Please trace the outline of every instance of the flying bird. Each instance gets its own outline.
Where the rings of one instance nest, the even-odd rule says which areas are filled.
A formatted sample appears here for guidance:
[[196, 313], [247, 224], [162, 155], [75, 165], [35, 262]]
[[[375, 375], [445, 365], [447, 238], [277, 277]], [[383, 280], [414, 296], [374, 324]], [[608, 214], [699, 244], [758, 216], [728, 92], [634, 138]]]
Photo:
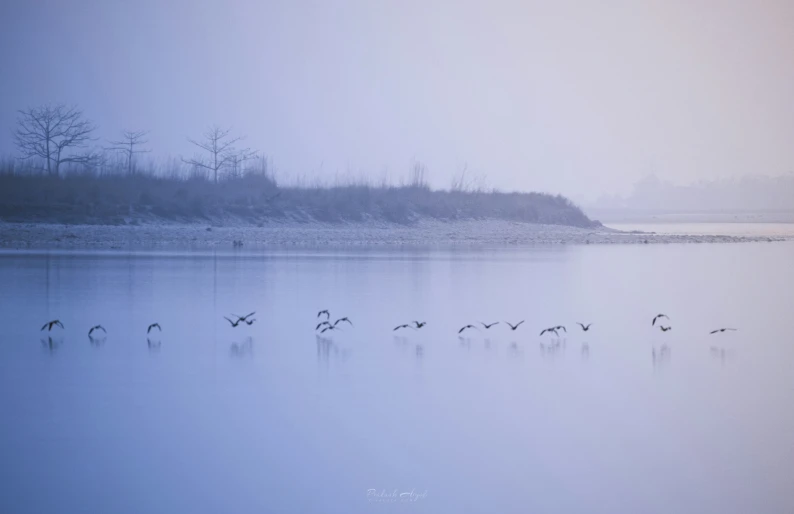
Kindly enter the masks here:
[[254, 317], [253, 319], [247, 320], [245, 320], [245, 323], [250, 326], [251, 325], [257, 320]]
[[326, 320], [329, 320], [330, 318], [330, 314], [328, 310], [322, 310], [318, 312], [317, 317], [318, 319], [321, 315], [325, 314], [326, 316]]
[[95, 330], [102, 330], [103, 333], [107, 333], [106, 332], [105, 328], [100, 325], [96, 325], [89, 330], [88, 334], [89, 338]]
[[154, 324], [150, 324], [147, 329], [147, 334], [150, 333], [151, 330], [156, 327], [159, 331], [163, 331], [162, 330], [160, 326], [159, 323], [152, 323]]
[[554, 326], [555, 330], [559, 330], [561, 329], [565, 332], [567, 333], [567, 331], [565, 327], [560, 325], [555, 327]]
[[671, 330], [672, 327], [665, 327], [660, 324], [660, 329], [664, 332]]
[[523, 322], [524, 324], [524, 320], [523, 320], [514, 325], [510, 324], [510, 323], [505, 321], [505, 323], [509, 326], [512, 331], [515, 331]]
[[656, 321], [661, 318], [664, 318], [669, 320], [669, 318], [667, 315], [663, 314], [658, 314], [653, 318], [652, 322], [652, 326], [654, 326]]
[[544, 335], [545, 332], [553, 333], [556, 335], [558, 335], [557, 329], [555, 328], [548, 328], [541, 331], [540, 336]]
[[579, 322], [576, 323], [579, 325], [580, 325], [583, 331], [587, 332], [592, 324], [592, 323], [585, 325]]
[[236, 328], [239, 324], [241, 320], [239, 318], [237, 321], [233, 321], [227, 317], [224, 316], [224, 320], [225, 319], [230, 323], [233, 328]]
[[250, 313], [245, 316], [240, 316], [233, 313], [232, 315], [238, 318], [237, 322], [246, 321], [247, 321], [247, 319], [255, 314], [255, 312], [251, 312], [253, 313]]
[[487, 330], [496, 325], [500, 323], [498, 322], [499, 321], [488, 324], [481, 322], [480, 322], [483, 327]]
[[394, 328], [393, 331], [396, 331], [400, 329], [409, 328], [415, 330], [416, 330], [414, 327], [409, 324], [403, 324]]
[[735, 331], [738, 329], [732, 328], [720, 328], [722, 329], [717, 329], [710, 332], [710, 334], [714, 334], [720, 332], [731, 331]]
[[48, 332], [51, 331], [54, 326], [58, 326], [63, 329], [64, 327], [62, 323], [58, 320], [54, 320], [49, 322], [48, 322], [43, 325], [40, 331], [43, 331], [46, 327], [48, 330]]
[[473, 325], [469, 324], [461, 328], [458, 332], [458, 334], [462, 333], [465, 330], [471, 328], [471, 329], [475, 329], [477, 328]]
[[417, 329], [420, 329], [428, 323], [426, 322], [413, 321], [413, 322], [416, 326]]
[[341, 322], [346, 322], [353, 326], [352, 322], [346, 317], [344, 317], [335, 321], [334, 326]]
[[323, 321], [317, 325], [315, 329], [316, 331], [320, 329], [322, 326], [326, 325], [330, 326], [331, 324], [327, 321]]
[[335, 325], [330, 325], [330, 324], [321, 330], [321, 334], [329, 330], [339, 330], [341, 329], [337, 329]]

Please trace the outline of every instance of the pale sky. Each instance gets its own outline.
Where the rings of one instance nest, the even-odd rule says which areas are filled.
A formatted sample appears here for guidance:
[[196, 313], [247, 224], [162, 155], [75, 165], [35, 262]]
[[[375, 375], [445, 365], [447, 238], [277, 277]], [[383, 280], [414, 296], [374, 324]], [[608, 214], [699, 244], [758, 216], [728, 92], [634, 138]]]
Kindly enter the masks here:
[[247, 144], [269, 155], [282, 176], [320, 177], [405, 175], [414, 159], [426, 163], [432, 185], [445, 188], [464, 165], [495, 188], [560, 192], [583, 202], [602, 193], [627, 191], [633, 182], [650, 173], [677, 183], [752, 174], [780, 175], [794, 172], [794, 4], [791, 0], [639, 1], [420, 1], [254, 1], [5, 0], [0, 7], [0, 154], [14, 152], [10, 135], [17, 109], [50, 101], [78, 104], [101, 128], [101, 136], [113, 137], [122, 129], [149, 129], [153, 156], [191, 154], [186, 137], [197, 137], [213, 122], [248, 136]]

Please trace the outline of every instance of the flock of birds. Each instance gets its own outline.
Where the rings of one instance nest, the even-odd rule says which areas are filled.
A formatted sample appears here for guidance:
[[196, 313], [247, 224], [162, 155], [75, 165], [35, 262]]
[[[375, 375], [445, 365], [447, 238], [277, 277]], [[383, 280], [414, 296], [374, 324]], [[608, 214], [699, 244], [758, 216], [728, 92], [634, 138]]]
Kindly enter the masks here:
[[[317, 313], [316, 319], [325, 318], [318, 322], [314, 331], [323, 334], [329, 331], [340, 330], [345, 323], [353, 328], [353, 322], [346, 316], [336, 319], [332, 324], [330, 312], [327, 308]], [[480, 331], [480, 326], [485, 330], [490, 330], [502, 322], [514, 333], [526, 320], [521, 320], [516, 323], [495, 321], [489, 323], [479, 322], [479, 326], [472, 324], [466, 324], [456, 332], [461, 339], [464, 332], [473, 330]], [[232, 318], [223, 317], [234, 329], [243, 324], [251, 326], [256, 320], [254, 311], [244, 316], [231, 314]], [[658, 326], [663, 333], [672, 329], [669, 323], [670, 317], [661, 313], [653, 317], [651, 323], [652, 328]], [[415, 320], [410, 323], [401, 324], [393, 328], [393, 332], [404, 330], [418, 331], [427, 325], [426, 321]], [[547, 334], [556, 336], [559, 341], [561, 331], [567, 334], [567, 328], [563, 325], [556, 325], [541, 330], [540, 336]], [[56, 319], [47, 322], [41, 327], [41, 331], [46, 330], [50, 332], [56, 327], [64, 329], [64, 324], [60, 320]], [[153, 329], [162, 332], [162, 328], [157, 321], [148, 325], [146, 332], [149, 345], [159, 346], [159, 341], [154, 343], [148, 337]], [[95, 341], [94, 334], [101, 331], [104, 337], [108, 331], [99, 323], [89, 329], [88, 336], [91, 341]], [[576, 322], [583, 332], [589, 332], [594, 323], [586, 323]], [[712, 330], [709, 334], [723, 333], [727, 331], [734, 331], [738, 329], [725, 327]], [[662, 320], [667, 320], [668, 324], [664, 325]]]

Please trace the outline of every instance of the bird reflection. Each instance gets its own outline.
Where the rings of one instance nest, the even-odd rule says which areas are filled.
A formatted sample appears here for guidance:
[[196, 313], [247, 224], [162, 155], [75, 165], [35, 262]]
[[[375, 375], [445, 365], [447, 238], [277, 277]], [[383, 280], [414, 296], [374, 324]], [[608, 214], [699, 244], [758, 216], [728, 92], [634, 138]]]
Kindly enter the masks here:
[[589, 358], [590, 350], [589, 345], [587, 342], [583, 342], [581, 349], [581, 355], [583, 359], [583, 360], [587, 360]]
[[51, 353], [58, 349], [58, 347], [62, 344], [63, 340], [60, 338], [54, 339], [51, 335], [46, 338], [41, 338], [40, 341], [43, 347]]
[[161, 340], [159, 339], [153, 340], [152, 338], [148, 337], [147, 338], [147, 346], [150, 351], [159, 351], [161, 346]]
[[95, 347], [98, 347], [103, 346], [106, 340], [106, 336], [102, 335], [103, 336], [94, 336], [89, 334], [88, 337], [91, 345]]
[[655, 368], [659, 366], [668, 364], [670, 360], [671, 356], [671, 351], [669, 347], [665, 344], [660, 347], [658, 351], [654, 348], [652, 348], [652, 363]]
[[233, 342], [230, 347], [230, 355], [234, 357], [247, 357], [252, 356], [253, 352], [253, 339], [249, 336], [240, 344]]
[[726, 358], [730, 358], [731, 354], [726, 348], [718, 346], [710, 346], [710, 353], [711, 357], [715, 359], [720, 361], [724, 366]]
[[331, 356], [338, 359], [345, 360], [349, 357], [350, 353], [349, 349], [340, 348], [331, 338], [320, 336], [322, 335], [316, 335], [317, 358], [319, 362], [323, 362], [327, 364], [330, 360]]

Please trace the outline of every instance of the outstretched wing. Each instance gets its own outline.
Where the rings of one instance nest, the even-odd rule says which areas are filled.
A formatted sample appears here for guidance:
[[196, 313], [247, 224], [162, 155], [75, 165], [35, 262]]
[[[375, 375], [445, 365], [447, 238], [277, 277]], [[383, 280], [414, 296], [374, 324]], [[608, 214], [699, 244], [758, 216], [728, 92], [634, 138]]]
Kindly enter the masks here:
[[62, 323], [58, 320], [56, 320], [55, 324], [62, 328], [63, 329], [64, 327]]
[[50, 323], [46, 323], [42, 326], [41, 331], [43, 331], [49, 324]]
[[543, 329], [539, 335], [541, 336], [548, 331], [548, 329], [544, 329], [544, 331]]
[[462, 333], [466, 328], [469, 328], [465, 326], [461, 328], [458, 332], [458, 334]]
[[715, 330], [714, 330], [710, 332], [710, 334], [714, 334], [720, 331], [719, 330], [719, 329]]
[[235, 326], [235, 322], [234, 322], [230, 319], [229, 318], [224, 316], [224, 320], [225, 318], [233, 327]]
[[352, 326], [353, 326], [352, 322], [346, 317], [342, 319], [347, 322]]
[[521, 321], [515, 325], [516, 328], [522, 324], [523, 324], [525, 320], [523, 320]]

